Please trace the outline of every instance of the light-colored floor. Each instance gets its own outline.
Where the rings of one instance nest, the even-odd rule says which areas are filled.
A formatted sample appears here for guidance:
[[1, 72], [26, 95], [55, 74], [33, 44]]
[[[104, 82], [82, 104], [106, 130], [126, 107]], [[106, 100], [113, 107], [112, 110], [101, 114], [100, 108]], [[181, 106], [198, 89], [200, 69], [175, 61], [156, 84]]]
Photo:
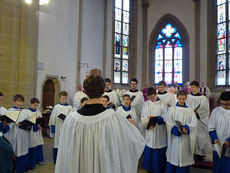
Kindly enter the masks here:
[[[28, 173], [54, 173], [54, 164], [52, 162], [52, 149], [53, 143], [52, 139], [46, 138], [44, 138], [44, 141], [45, 143], [43, 147], [44, 153], [44, 158], [45, 160], [43, 164], [39, 165], [37, 165], [35, 169], [31, 171], [28, 171]], [[210, 173], [213, 171], [206, 169], [191, 168], [190, 173]], [[138, 169], [138, 173], [147, 173], [146, 171], [142, 169]]]

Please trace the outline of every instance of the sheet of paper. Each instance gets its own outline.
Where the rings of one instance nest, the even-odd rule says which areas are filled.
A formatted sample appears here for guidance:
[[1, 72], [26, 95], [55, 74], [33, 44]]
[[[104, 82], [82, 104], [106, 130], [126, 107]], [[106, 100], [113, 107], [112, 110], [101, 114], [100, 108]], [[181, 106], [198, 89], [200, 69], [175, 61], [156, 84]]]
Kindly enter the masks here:
[[220, 145], [221, 144], [216, 143], [218, 144], [214, 144], [214, 148], [215, 148], [218, 154], [219, 158], [221, 158], [222, 148]]
[[20, 114], [20, 111], [7, 111], [6, 114], [6, 116], [15, 122], [16, 122]]

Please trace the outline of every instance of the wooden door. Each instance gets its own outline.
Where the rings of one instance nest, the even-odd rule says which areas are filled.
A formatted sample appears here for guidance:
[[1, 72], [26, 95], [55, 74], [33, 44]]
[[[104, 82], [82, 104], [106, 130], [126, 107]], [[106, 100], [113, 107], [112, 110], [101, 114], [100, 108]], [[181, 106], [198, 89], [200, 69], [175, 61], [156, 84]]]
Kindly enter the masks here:
[[54, 106], [54, 105], [55, 89], [53, 80], [51, 79], [47, 79], [43, 87], [43, 102], [41, 103], [43, 103], [42, 107], [43, 105], [43, 110], [45, 110], [47, 106]]

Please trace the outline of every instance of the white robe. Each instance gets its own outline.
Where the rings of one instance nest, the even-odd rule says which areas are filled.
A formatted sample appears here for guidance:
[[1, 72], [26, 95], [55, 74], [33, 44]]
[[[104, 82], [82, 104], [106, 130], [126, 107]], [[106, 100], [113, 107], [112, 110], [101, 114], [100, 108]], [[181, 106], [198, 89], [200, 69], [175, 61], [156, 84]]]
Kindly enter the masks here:
[[[168, 135], [168, 147], [166, 152], [167, 160], [167, 161], [176, 166], [182, 167], [187, 166], [195, 164], [194, 163], [193, 155], [195, 150], [196, 130], [197, 118], [196, 120], [195, 114], [193, 110], [189, 108], [175, 106], [171, 106], [167, 114], [166, 119], [166, 123]], [[173, 126], [177, 126], [175, 122], [175, 120], [179, 121], [183, 125], [188, 125], [188, 126], [190, 130], [190, 134], [183, 134], [179, 137], [176, 136], [170, 133], [173, 127]]]
[[110, 92], [104, 92], [103, 96], [106, 95], [110, 98], [110, 101], [108, 102], [111, 102], [115, 105], [116, 109], [119, 105], [119, 101], [118, 96], [116, 92], [117, 91], [112, 91]]
[[81, 115], [75, 111], [68, 116], [64, 123], [61, 135], [60, 143], [55, 170], [55, 173], [133, 173], [137, 172], [138, 161], [144, 149], [145, 144], [144, 139], [139, 132], [136, 127], [131, 124], [126, 118], [116, 113], [111, 109], [107, 109], [107, 110], [94, 116], [85, 116]]
[[[164, 124], [160, 125], [156, 124], [155, 127], [149, 130], [146, 130], [145, 141], [146, 139], [146, 145], [151, 148], [154, 149], [159, 149], [163, 148], [167, 146], [167, 134], [166, 125]], [[143, 107], [141, 121], [145, 128], [146, 128], [149, 121], [149, 120], [148, 116], [152, 115], [157, 116], [161, 116], [164, 120], [167, 112], [167, 110], [168, 108], [166, 103], [160, 100], [158, 101], [153, 102], [149, 100], [145, 102]]]
[[165, 94], [160, 94], [156, 95], [160, 98], [160, 100], [164, 101], [167, 105], [173, 106], [176, 105], [177, 102], [176, 95], [168, 92]]
[[[230, 135], [230, 110], [227, 110], [221, 107], [217, 107], [212, 111], [211, 116], [209, 120], [208, 126], [209, 130], [209, 132], [215, 130], [216, 130], [216, 133], [220, 142], [220, 146], [221, 148], [228, 137], [229, 139]], [[227, 148], [225, 155], [226, 157], [230, 157], [230, 148]], [[213, 149], [216, 151], [216, 150], [214, 147]]]
[[[53, 109], [51, 114], [49, 122], [49, 126], [51, 127], [52, 125], [55, 126], [54, 141], [54, 148], [58, 148], [59, 144], [59, 140], [62, 128], [63, 123], [64, 121], [62, 119], [58, 118], [58, 115], [63, 114], [67, 116], [72, 112], [72, 106], [70, 105], [64, 106], [66, 105], [57, 104]], [[51, 136], [52, 138], [52, 133]]]
[[81, 99], [85, 97], [88, 98], [88, 97], [83, 91], [80, 91], [76, 92], [76, 93], [73, 99], [73, 110], [76, 111], [81, 108]]
[[8, 110], [4, 107], [0, 107], [0, 116], [3, 115], [5, 115], [7, 111]]
[[130, 95], [130, 99], [132, 96], [136, 96], [134, 100], [132, 101], [131, 106], [132, 107], [134, 107], [136, 111], [136, 123], [137, 127], [142, 135], [145, 136], [145, 130], [141, 122], [141, 114], [144, 102], [144, 100], [143, 93], [141, 91], [135, 92], [126, 91], [124, 94], [126, 94]]
[[207, 125], [208, 125], [209, 115], [210, 113], [209, 108], [209, 104], [208, 99], [204, 96], [203, 95], [199, 96], [188, 95], [187, 98], [186, 105], [193, 110], [195, 110], [198, 106], [200, 103], [200, 108], [198, 109], [198, 113], [200, 117], [200, 120], [197, 120], [197, 134], [196, 141], [195, 154], [202, 155], [212, 154], [211, 153], [212, 149], [211, 142], [209, 137]]
[[[3, 115], [5, 115], [7, 111], [8, 110], [4, 107], [0, 107], [0, 116]], [[0, 122], [1, 122], [1, 121], [0, 120]]]
[[[42, 130], [38, 129], [38, 131], [36, 132], [33, 131], [33, 127], [29, 132], [29, 148], [31, 148], [41, 145], [45, 144], [44, 143], [42, 135]], [[26, 110], [30, 116], [28, 117], [30, 117], [36, 114], [37, 119], [38, 118], [43, 116], [42, 115], [40, 111], [38, 109], [36, 112], [32, 112], [32, 111], [28, 109], [29, 110]]]
[[129, 114], [136, 123], [136, 113], [135, 108], [131, 107], [132, 108], [128, 111], [126, 111], [121, 107], [123, 106], [119, 106], [116, 111], [117, 113], [124, 116], [126, 118]]
[[[12, 146], [16, 156], [19, 157], [24, 155], [28, 153], [29, 143], [29, 139], [28, 132], [27, 130], [23, 130], [18, 127], [18, 123], [23, 121], [29, 118], [29, 117], [25, 109], [22, 109], [18, 118], [16, 122], [17, 124], [16, 124], [14, 123], [9, 124], [10, 129], [5, 135], [7, 139], [8, 139]], [[19, 109], [11, 108], [7, 111], [16, 111]]]

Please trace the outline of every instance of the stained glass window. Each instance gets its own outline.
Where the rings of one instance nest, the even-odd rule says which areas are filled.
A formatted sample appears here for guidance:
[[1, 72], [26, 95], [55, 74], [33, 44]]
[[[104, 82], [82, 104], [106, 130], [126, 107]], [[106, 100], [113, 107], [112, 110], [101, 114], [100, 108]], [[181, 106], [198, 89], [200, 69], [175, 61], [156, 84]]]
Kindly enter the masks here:
[[114, 65], [114, 83], [127, 84], [128, 84], [129, 68], [128, 63], [129, 65], [129, 33], [130, 19], [129, 21], [130, 13], [130, 0], [115, 0], [115, 5], [114, 12], [115, 10], [114, 17], [115, 24], [114, 33], [114, 57], [113, 61]]
[[230, 83], [230, 75], [229, 77], [230, 71], [230, 53], [229, 55], [230, 49], [230, 15], [229, 11], [230, 7], [230, 1], [224, 0], [217, 0], [216, 2], [217, 16], [217, 20], [216, 37], [217, 41], [216, 64], [216, 71], [217, 69], [216, 76], [216, 85], [218, 86], [225, 85], [229, 85]]
[[162, 80], [163, 80], [168, 84], [173, 84], [177, 82], [178, 84], [182, 85], [183, 79], [183, 51], [182, 40], [181, 35], [177, 28], [170, 23], [167, 23], [161, 30], [159, 34], [158, 32], [157, 38], [157, 42], [155, 48], [155, 52], [154, 79], [155, 84], [157, 84]]

